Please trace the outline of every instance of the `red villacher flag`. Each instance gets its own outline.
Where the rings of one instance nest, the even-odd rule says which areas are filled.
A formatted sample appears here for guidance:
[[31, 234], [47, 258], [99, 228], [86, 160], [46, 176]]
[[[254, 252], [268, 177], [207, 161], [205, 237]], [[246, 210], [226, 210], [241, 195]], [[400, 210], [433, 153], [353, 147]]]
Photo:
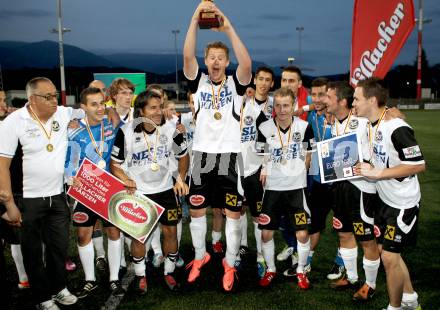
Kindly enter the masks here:
[[385, 76], [414, 27], [415, 23], [413, 0], [356, 0], [354, 7], [351, 56], [350, 75], [350, 83], [355, 87], [359, 81], [374, 76], [381, 78]]

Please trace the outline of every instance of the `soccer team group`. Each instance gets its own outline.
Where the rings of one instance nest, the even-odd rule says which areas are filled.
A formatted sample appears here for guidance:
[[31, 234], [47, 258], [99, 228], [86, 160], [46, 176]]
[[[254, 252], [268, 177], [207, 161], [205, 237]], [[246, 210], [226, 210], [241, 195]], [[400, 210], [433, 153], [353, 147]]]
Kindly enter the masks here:
[[[14, 248], [17, 263], [21, 284], [28, 281], [40, 309], [58, 309], [57, 303], [68, 305], [88, 296], [96, 289], [95, 264], [108, 263], [111, 294], [122, 296], [125, 292], [120, 283], [120, 267], [126, 267], [124, 244], [128, 245], [135, 274], [134, 289], [143, 295], [147, 290], [146, 256], [151, 246], [155, 253], [153, 262], [157, 267], [163, 262], [164, 280], [170, 290], [176, 290], [180, 284], [174, 269], [184, 265], [179, 249], [182, 230], [182, 206], [189, 205], [191, 239], [195, 257], [188, 265], [187, 283], [197, 283], [201, 271], [211, 258], [206, 248], [207, 221], [206, 210], [209, 205], [213, 211], [212, 249], [214, 253], [223, 252], [223, 289], [232, 291], [242, 254], [248, 252], [246, 212], [250, 212], [253, 220], [260, 287], [269, 287], [276, 277], [274, 232], [281, 228], [288, 246], [278, 256], [279, 260], [292, 257], [292, 266], [283, 274], [297, 278], [299, 290], [307, 290], [310, 286], [308, 275], [329, 212], [333, 211], [333, 227], [338, 236], [334, 269], [328, 275], [333, 289], [356, 288], [353, 300], [368, 301], [375, 293], [378, 270], [381, 262], [385, 268], [390, 309], [421, 309], [401, 252], [415, 241], [421, 197], [417, 174], [424, 171], [425, 163], [413, 131], [398, 111], [386, 107], [388, 92], [379, 79], [371, 78], [359, 82], [354, 89], [346, 82], [317, 78], [312, 83], [310, 101], [302, 84], [302, 75], [299, 68], [292, 66], [283, 69], [280, 88], [270, 94], [274, 84], [274, 72], [268, 67], [258, 67], [253, 78], [251, 57], [227, 17], [209, 0], [198, 6], [191, 20], [184, 44], [184, 73], [188, 83], [190, 112], [177, 115], [161, 88], [153, 84], [134, 98], [134, 85], [128, 80], [118, 77], [107, 90], [102, 81], [93, 81], [81, 94], [81, 110], [58, 106], [56, 88], [49, 79], [41, 77], [30, 80], [26, 86], [28, 102], [24, 107], [9, 114], [0, 124], [0, 198], [3, 217], [11, 224], [20, 227], [21, 245]], [[75, 175], [85, 157], [123, 181], [129, 194], [143, 194], [165, 208], [159, 224], [146, 243], [124, 236], [119, 229], [76, 201], [71, 211], [66, 201], [65, 186], [82, 187], [80, 180]], [[364, 160], [352, 167], [357, 179], [321, 184], [315, 143], [353, 132], [358, 135]], [[201, 71], [196, 56], [196, 48], [199, 14], [200, 10], [210, 10], [223, 17], [223, 27], [216, 29], [227, 35], [238, 63], [236, 71], [231, 75], [226, 75], [229, 59], [229, 48], [222, 42], [209, 43], [205, 49], [206, 74]], [[85, 276], [83, 289], [75, 296], [66, 288], [66, 265], [70, 219], [77, 228], [77, 248]], [[357, 271], [358, 244], [362, 247], [365, 282], [361, 282]], [[96, 225], [101, 221], [108, 239], [107, 260], [102, 246], [102, 235]], [[226, 246], [220, 242], [224, 217]], [[107, 98], [113, 103], [113, 108], [105, 107]]]

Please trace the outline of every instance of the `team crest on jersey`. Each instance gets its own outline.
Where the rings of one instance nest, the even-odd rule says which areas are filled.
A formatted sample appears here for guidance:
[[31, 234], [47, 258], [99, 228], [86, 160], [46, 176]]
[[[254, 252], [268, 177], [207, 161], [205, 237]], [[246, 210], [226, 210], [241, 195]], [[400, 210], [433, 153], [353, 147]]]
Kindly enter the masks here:
[[168, 140], [167, 136], [162, 134], [159, 136], [159, 142], [162, 144], [167, 144]]
[[356, 129], [359, 125], [359, 121], [355, 119], [354, 119], [352, 120], [351, 120], [349, 124], [349, 128], [352, 130]]
[[54, 120], [52, 123], [52, 129], [53, 131], [58, 132], [60, 130], [60, 126], [58, 122], [59, 121]]
[[248, 126], [252, 125], [253, 121], [253, 117], [251, 116], [246, 116], [244, 119], [244, 123]]
[[381, 142], [383, 139], [383, 135], [381, 131], [378, 131], [375, 136], [375, 140], [378, 142]]
[[139, 136], [135, 138], [135, 143], [139, 143], [141, 140], [141, 136], [140, 138]]
[[293, 141], [296, 142], [300, 142], [301, 140], [301, 136], [300, 132], [294, 132], [293, 135]]

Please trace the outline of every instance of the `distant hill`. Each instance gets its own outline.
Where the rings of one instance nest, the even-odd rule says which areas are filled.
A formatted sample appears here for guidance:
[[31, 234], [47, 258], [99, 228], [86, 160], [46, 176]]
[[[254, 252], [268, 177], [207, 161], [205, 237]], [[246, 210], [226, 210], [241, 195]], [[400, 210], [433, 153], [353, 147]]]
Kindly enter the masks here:
[[[0, 41], [0, 61], [3, 69], [17, 69], [29, 67], [38, 68], [51, 68], [59, 66], [59, 60], [58, 43], [51, 41], [44, 41], [32, 43], [28, 43], [11, 41]], [[71, 45], [65, 44], [64, 47], [65, 66], [88, 67], [112, 67], [119, 66], [104, 58]]]
[[[123, 67], [148, 72], [153, 72], [158, 74], [165, 75], [175, 72], [175, 54], [154, 54], [148, 53], [144, 54], [134, 53], [121, 53], [106, 55], [98, 55], [72, 45], [64, 44], [65, 67]], [[58, 43], [53, 41], [45, 41], [30, 43], [11, 41], [0, 41], [0, 62], [3, 69], [7, 69], [14, 70], [28, 67], [39, 68], [52, 68], [59, 66]], [[181, 70], [183, 56], [179, 53], [178, 58], [178, 66]], [[255, 60], [253, 64], [254, 68], [264, 64]], [[199, 64], [204, 68], [204, 62], [203, 58], [198, 58]], [[232, 63], [228, 69], [235, 69], [238, 64]]]

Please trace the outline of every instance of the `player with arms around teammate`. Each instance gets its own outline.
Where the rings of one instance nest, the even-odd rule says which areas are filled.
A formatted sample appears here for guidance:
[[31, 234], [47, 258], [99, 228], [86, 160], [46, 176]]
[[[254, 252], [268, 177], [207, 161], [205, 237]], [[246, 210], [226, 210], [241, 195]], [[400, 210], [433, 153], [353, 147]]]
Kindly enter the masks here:
[[421, 194], [417, 174], [425, 171], [425, 163], [422, 153], [414, 135], [414, 130], [400, 118], [387, 119], [386, 102], [388, 98], [388, 91], [376, 77], [359, 82], [354, 93], [354, 106], [357, 115], [365, 117], [369, 119], [369, 148], [371, 155], [370, 163], [363, 163], [358, 165], [357, 172], [368, 178], [376, 181], [376, 185], [380, 200], [377, 211], [376, 224], [380, 230], [379, 242], [382, 261], [385, 268], [389, 298], [388, 310], [402, 309], [422, 309], [418, 302], [418, 296], [413, 288], [407, 267], [400, 253], [407, 247], [414, 245], [420, 207]]
[[[225, 273], [223, 279], [223, 288], [227, 291], [232, 290], [236, 273], [234, 265], [239, 249], [241, 236], [240, 217], [242, 198], [242, 191], [239, 187], [241, 175], [238, 167], [242, 165], [240, 137], [240, 111], [242, 103], [242, 98], [252, 77], [251, 66], [252, 62], [246, 48], [238, 36], [228, 18], [211, 1], [203, 1], [197, 8], [191, 20], [183, 49], [184, 59], [184, 73], [189, 82], [189, 89], [194, 94], [195, 118], [196, 124], [193, 143], [193, 164], [192, 168], [189, 201], [191, 209], [191, 222], [190, 227], [193, 245], [195, 249], [195, 258], [187, 281], [192, 283], [199, 277], [201, 268], [210, 260], [210, 256], [206, 251], [205, 241], [206, 235], [206, 209], [208, 205], [225, 209], [226, 215], [225, 233], [227, 246], [223, 265]], [[210, 10], [223, 17], [224, 23], [218, 30], [226, 34], [232, 45], [238, 64], [235, 74], [227, 77], [225, 71], [229, 63], [229, 49], [223, 42], [211, 42], [205, 49], [205, 62], [209, 74], [201, 73], [195, 54], [199, 14], [201, 10]]]

